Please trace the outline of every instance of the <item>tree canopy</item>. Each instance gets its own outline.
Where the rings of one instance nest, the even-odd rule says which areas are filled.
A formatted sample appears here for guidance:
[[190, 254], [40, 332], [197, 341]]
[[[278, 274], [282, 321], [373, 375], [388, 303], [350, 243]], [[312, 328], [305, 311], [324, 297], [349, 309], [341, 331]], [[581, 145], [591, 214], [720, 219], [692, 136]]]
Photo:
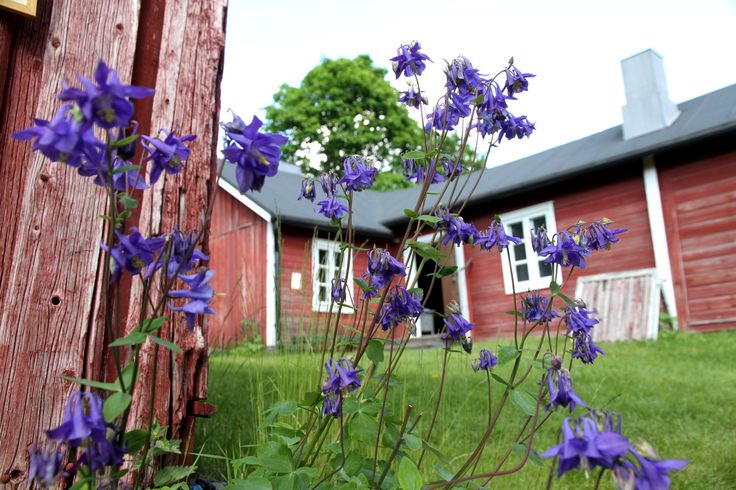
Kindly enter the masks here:
[[284, 157], [300, 165], [306, 173], [317, 172], [309, 164], [316, 154], [322, 163], [321, 172], [340, 168], [345, 157], [352, 154], [359, 154], [373, 157], [379, 168], [390, 168], [398, 173], [402, 172], [401, 154], [419, 148], [422, 142], [421, 128], [417, 122], [410, 117], [406, 107], [398, 102], [399, 93], [385, 80], [386, 70], [375, 66], [369, 56], [362, 55], [352, 59], [326, 59], [307, 74], [299, 87], [294, 87], [284, 84], [274, 96], [274, 103], [266, 109], [267, 129], [287, 135], [290, 142], [282, 148]]

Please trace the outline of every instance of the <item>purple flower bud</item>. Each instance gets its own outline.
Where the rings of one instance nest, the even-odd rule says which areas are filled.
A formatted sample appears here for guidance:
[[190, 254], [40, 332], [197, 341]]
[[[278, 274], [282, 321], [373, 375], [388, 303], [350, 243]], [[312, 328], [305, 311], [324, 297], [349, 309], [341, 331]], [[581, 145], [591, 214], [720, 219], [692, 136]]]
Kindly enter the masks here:
[[316, 196], [314, 179], [310, 177], [306, 177], [302, 179], [301, 187], [301, 191], [298, 200], [300, 200], [303, 198], [308, 200], [313, 203]]

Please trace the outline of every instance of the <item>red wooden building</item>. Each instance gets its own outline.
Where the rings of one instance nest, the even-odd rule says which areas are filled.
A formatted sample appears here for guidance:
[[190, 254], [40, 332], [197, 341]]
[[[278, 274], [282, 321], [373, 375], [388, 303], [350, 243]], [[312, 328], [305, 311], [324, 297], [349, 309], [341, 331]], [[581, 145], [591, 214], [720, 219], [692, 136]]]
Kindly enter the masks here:
[[[627, 100], [623, 113], [623, 124], [515, 162], [486, 171], [462, 216], [483, 230], [495, 214], [500, 214], [508, 231], [528, 239], [528, 229], [543, 223], [550, 232], [584, 221], [607, 217], [629, 230], [611, 251], [600, 252], [565, 286], [568, 293], [587, 300], [613, 327], [607, 338], [656, 337], [660, 309], [675, 317], [674, 327], [702, 331], [736, 326], [736, 131], [736, 84], [677, 105], [669, 101], [660, 57], [650, 49], [622, 62]], [[234, 187], [234, 175], [224, 173], [215, 213], [211, 246], [218, 275], [216, 287], [222, 293], [210, 334], [211, 343], [221, 345], [240, 337], [244, 324], [259, 332], [266, 345], [312, 335], [327, 289], [320, 281], [322, 267], [331, 271], [335, 229], [314, 212], [310, 203], [297, 200], [301, 177], [294, 167], [284, 163], [281, 172], [265, 184], [262, 192], [241, 196]], [[548, 287], [550, 272], [535, 255], [528, 241], [512, 249], [511, 259], [468, 246], [454, 248], [451, 256], [459, 267], [454, 275], [444, 278], [426, 306], [441, 312], [449, 299], [456, 299], [474, 323], [473, 335], [482, 339], [509, 334], [513, 325], [505, 311], [513, 308], [509, 264], [515, 276], [517, 292]], [[397, 246], [406, 221], [403, 209], [413, 208], [419, 191], [415, 188], [388, 193], [365, 191], [356, 198], [354, 219], [359, 244], [368, 239], [380, 246]], [[417, 335], [438, 332], [431, 316], [423, 315]], [[352, 274], [358, 278], [366, 269], [366, 254], [356, 254]]]

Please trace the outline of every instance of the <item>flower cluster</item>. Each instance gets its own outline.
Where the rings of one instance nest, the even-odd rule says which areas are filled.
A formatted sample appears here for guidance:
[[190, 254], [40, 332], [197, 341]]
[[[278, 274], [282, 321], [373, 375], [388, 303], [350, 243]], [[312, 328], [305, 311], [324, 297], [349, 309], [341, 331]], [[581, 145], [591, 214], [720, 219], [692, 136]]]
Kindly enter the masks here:
[[423, 312], [422, 297], [420, 293], [416, 290], [409, 291], [397, 284], [393, 288], [381, 310], [379, 317], [379, 321], [384, 331], [392, 329], [401, 323], [415, 319]]
[[260, 191], [265, 182], [265, 178], [274, 176], [278, 171], [279, 162], [281, 153], [280, 147], [287, 143], [287, 139], [283, 136], [276, 134], [261, 132], [260, 130], [263, 124], [255, 115], [250, 124], [246, 125], [242, 119], [233, 113], [233, 122], [221, 124], [225, 132], [225, 147], [222, 152], [227, 161], [236, 165], [236, 177], [240, 193], [252, 190]]
[[342, 414], [342, 402], [344, 394], [354, 391], [362, 385], [358, 376], [362, 370], [355, 370], [348, 359], [342, 357], [337, 363], [331, 357], [325, 364], [325, 368], [328, 376], [323, 385], [322, 391], [324, 396], [323, 409], [322, 411], [323, 415], [330, 415], [338, 417]]
[[[54, 162], [61, 162], [77, 169], [79, 175], [92, 178], [96, 185], [106, 187], [110, 185], [118, 192], [125, 192], [131, 189], [143, 189], [147, 187], [136, 166], [128, 162], [135, 155], [135, 139], [137, 135], [137, 123], [131, 121], [134, 111], [132, 100], [153, 96], [154, 90], [147, 88], [122, 84], [116, 71], [100, 60], [92, 80], [79, 76], [82, 88], [65, 86], [59, 97], [64, 103], [51, 120], [34, 119], [36, 125], [14, 133], [16, 139], [25, 140], [34, 139], [33, 150], [38, 151]], [[175, 131], [162, 130], [167, 135], [162, 139], [142, 136], [149, 146], [143, 145], [149, 156], [143, 161], [152, 161], [149, 184], [155, 184], [162, 172], [173, 174], [180, 172], [189, 155], [187, 144], [196, 138], [192, 135], [176, 136]], [[95, 127], [102, 128], [107, 136], [107, 143], [100, 140], [94, 131]]]
[[632, 445], [627, 438], [622, 435], [620, 416], [608, 413], [591, 412], [588, 416], [575, 419], [565, 418], [562, 425], [562, 442], [540, 455], [545, 458], [559, 457], [558, 476], [575, 469], [589, 471], [597, 467], [611, 469], [617, 488], [658, 489], [666, 489], [670, 487], [669, 471], [680, 470], [687, 466], [688, 461], [676, 459], [661, 460], [652, 447], [648, 444], [643, 442]]
[[567, 335], [571, 337], [573, 341], [573, 348], [572, 357], [579, 359], [585, 363], [592, 363], [597, 357], [599, 353], [604, 354], [606, 353], [592, 341], [592, 328], [600, 322], [590, 316], [595, 311], [590, 311], [586, 309], [585, 304], [580, 300], [576, 306], [569, 306], [564, 309], [564, 320], [568, 328]]
[[[511, 61], [503, 73], [507, 77], [502, 88], [494, 77], [489, 78], [474, 67], [468, 58], [461, 55], [449, 62], [444, 70], [446, 77], [446, 94], [428, 115], [425, 130], [452, 131], [462, 119], [472, 115], [475, 107], [475, 115], [471, 124], [482, 137], [493, 135], [497, 144], [502, 138], [513, 139], [531, 135], [535, 128], [526, 116], [515, 117], [508, 109], [508, 100], [516, 100], [515, 95], [528, 90], [528, 79], [535, 76], [521, 71]], [[420, 45], [416, 42], [409, 45], [402, 45], [398, 51], [398, 56], [392, 58], [394, 72], [397, 78], [403, 75], [407, 77], [420, 76], [425, 67], [424, 62], [428, 57], [419, 51]], [[427, 98], [411, 84], [409, 89], [401, 95], [400, 101], [413, 108], [417, 108], [422, 104], [427, 105]]]
[[61, 425], [46, 432], [47, 436], [55, 444], [44, 447], [34, 446], [29, 449], [30, 464], [29, 478], [46, 487], [52, 487], [58, 478], [65, 475], [72, 468], [62, 469], [62, 462], [69, 449], [78, 449], [78, 459], [73, 465], [74, 469], [84, 464], [94, 472], [109, 468], [118, 469], [123, 463], [123, 457], [126, 451], [119, 443], [118, 430], [113, 424], [105, 422], [102, 413], [102, 402], [96, 394], [89, 392], [73, 392], [68, 398], [63, 419]]
[[586, 265], [585, 257], [598, 250], [609, 250], [612, 244], [619, 242], [618, 235], [627, 231], [625, 228], [611, 229], [607, 226], [613, 222], [604, 218], [586, 226], [582, 221], [566, 231], [560, 232], [557, 236], [556, 243], [552, 242], [547, 235], [546, 231], [543, 226], [531, 232], [533, 250], [546, 259], [543, 261], [548, 264], [556, 264], [562, 267], [576, 266], [583, 269]]

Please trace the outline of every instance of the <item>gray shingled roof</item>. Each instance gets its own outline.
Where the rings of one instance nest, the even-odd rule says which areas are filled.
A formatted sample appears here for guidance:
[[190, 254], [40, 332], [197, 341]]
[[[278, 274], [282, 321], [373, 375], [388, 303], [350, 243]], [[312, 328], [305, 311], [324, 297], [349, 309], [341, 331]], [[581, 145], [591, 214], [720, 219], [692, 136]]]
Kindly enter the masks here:
[[[627, 140], [623, 139], [621, 125], [507, 164], [486, 170], [470, 202], [476, 204], [480, 201], [517, 194], [554, 183], [580, 174], [604, 169], [668, 149], [736, 129], [736, 84], [679, 104], [681, 114], [670, 127]], [[248, 197], [274, 215], [279, 214], [284, 223], [310, 227], [317, 225], [329, 227], [329, 222], [314, 212], [314, 206], [306, 200], [297, 201], [301, 180], [297, 167], [283, 163], [278, 175], [267, 180], [261, 192], [248, 193]], [[402, 210], [414, 207], [419, 191], [418, 187], [385, 193], [366, 191], [356, 194], [354, 208], [354, 226], [357, 231], [376, 235], [391, 236], [390, 225], [406, 218]], [[229, 183], [236, 185], [234, 170], [229, 164], [222, 175]], [[471, 174], [471, 185], [467, 185], [467, 193], [475, 182], [475, 176]]]

